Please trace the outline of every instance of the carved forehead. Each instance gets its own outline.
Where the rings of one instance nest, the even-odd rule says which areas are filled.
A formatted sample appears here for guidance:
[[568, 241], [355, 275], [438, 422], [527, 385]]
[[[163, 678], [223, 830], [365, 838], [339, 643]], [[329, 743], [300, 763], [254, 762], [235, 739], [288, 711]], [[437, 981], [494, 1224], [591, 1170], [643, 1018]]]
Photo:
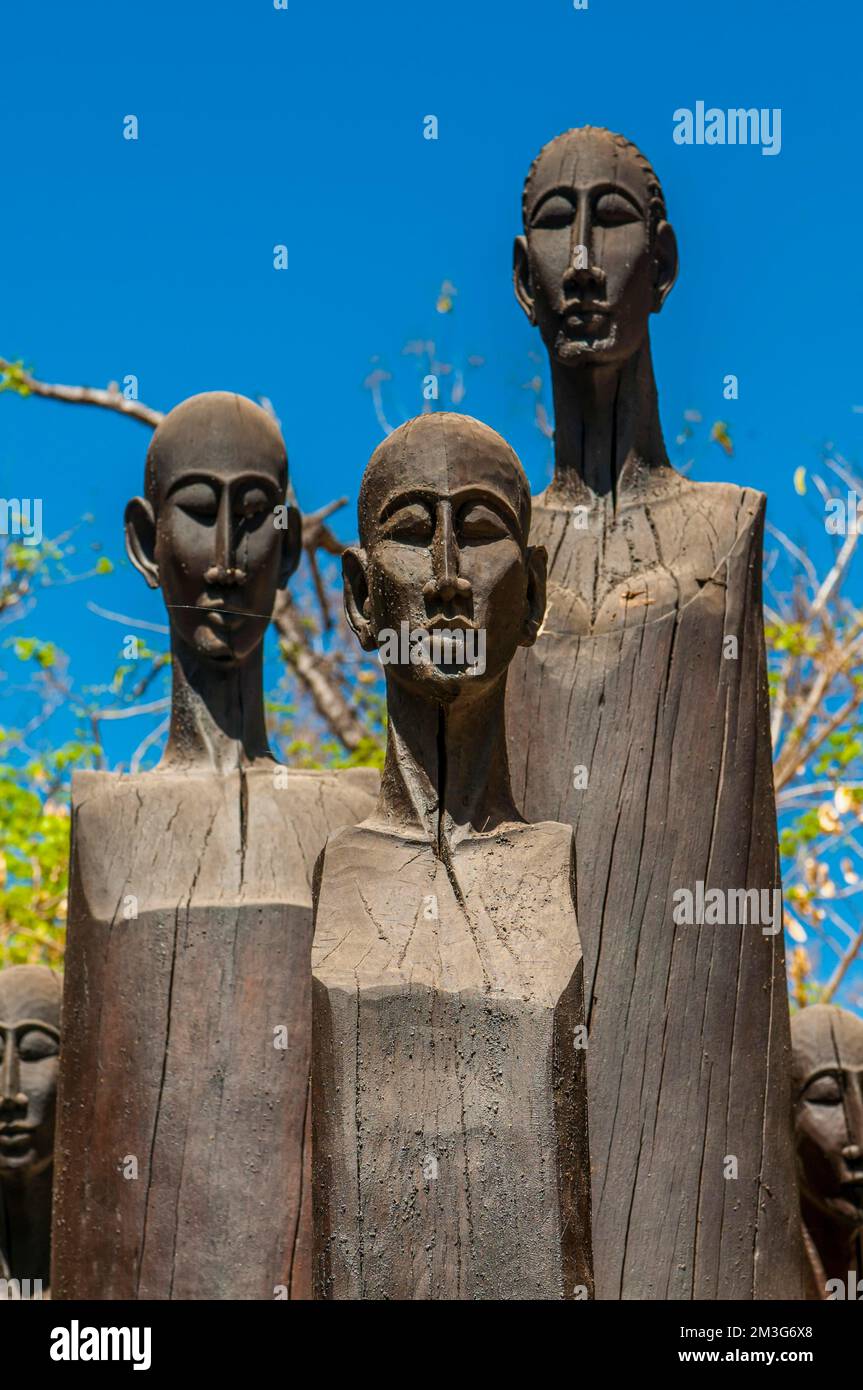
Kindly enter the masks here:
[[40, 1020], [59, 1028], [62, 991], [62, 978], [46, 966], [14, 966], [0, 971], [0, 1021], [11, 1024], [24, 1019]]
[[863, 1019], [835, 1005], [813, 1005], [802, 1010], [792, 1018], [791, 1033], [794, 1078], [797, 1085], [801, 1086], [812, 1072], [823, 1067], [852, 1068], [863, 1066]]
[[146, 473], [146, 496], [157, 505], [180, 475], [187, 473], [212, 473], [223, 479], [242, 472], [257, 471], [273, 478], [282, 492], [287, 487], [287, 458], [283, 439], [277, 425], [270, 415], [254, 402], [237, 394], [225, 392], [208, 392], [189, 398], [169, 412], [154, 433], [147, 456]]
[[565, 132], [547, 144], [534, 161], [525, 183], [523, 198], [523, 211], [526, 221], [539, 199], [555, 187], [579, 188], [600, 182], [607, 182], [622, 187], [640, 202], [646, 213], [650, 210], [654, 217], [665, 215], [661, 186], [650, 164], [637, 147], [623, 137], [603, 129], [586, 126]]
[[471, 417], [441, 412], [418, 417], [393, 432], [373, 453], [362, 480], [359, 502], [360, 537], [362, 545], [374, 544], [375, 530], [384, 507], [395, 497], [421, 492], [443, 498], [468, 488], [493, 492], [513, 509], [520, 521], [522, 538], [526, 543], [530, 521], [530, 486], [515, 452], [498, 433]]

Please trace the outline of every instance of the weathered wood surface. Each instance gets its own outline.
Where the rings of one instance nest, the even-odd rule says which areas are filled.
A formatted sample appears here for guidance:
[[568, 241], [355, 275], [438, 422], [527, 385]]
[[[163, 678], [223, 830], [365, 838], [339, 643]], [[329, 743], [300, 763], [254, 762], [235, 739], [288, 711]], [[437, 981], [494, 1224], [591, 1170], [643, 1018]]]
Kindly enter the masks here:
[[[598, 1298], [695, 1299], [800, 1297], [802, 1282], [791, 1116], [789, 1034], [782, 933], [764, 936], [760, 926], [674, 925], [673, 891], [703, 882], [709, 887], [773, 889], [779, 881], [761, 598], [763, 496], [746, 488], [688, 483], [665, 468], [615, 514], [612, 495], [598, 504], [586, 532], [572, 509], [535, 499], [531, 540], [549, 550], [548, 609], [536, 646], [516, 656], [509, 676], [507, 722], [514, 797], [528, 819], [567, 820], [575, 831], [578, 919], [584, 954], [596, 1292]], [[738, 1178], [724, 1177], [726, 1155], [737, 1158]]]
[[589, 1190], [583, 1042], [577, 1031], [583, 1020], [582, 965], [571, 887], [571, 831], [562, 825], [511, 825], [490, 836], [471, 836], [455, 845], [449, 871], [428, 842], [369, 824], [331, 836], [320, 864], [313, 959], [313, 1170], [316, 1296], [326, 1299], [566, 1299], [591, 1296]]
[[[317, 773], [258, 767], [239, 774], [151, 773], [135, 776], [80, 772], [74, 779], [72, 872], [65, 1000], [68, 1045], [63, 1053], [58, 1108], [53, 1292], [57, 1298], [266, 1299], [310, 1294], [310, 1252], [307, 1112], [310, 1035], [311, 874], [329, 830], [367, 815], [378, 778], [373, 772]], [[275, 1047], [277, 1029], [286, 1029], [287, 1048]]]

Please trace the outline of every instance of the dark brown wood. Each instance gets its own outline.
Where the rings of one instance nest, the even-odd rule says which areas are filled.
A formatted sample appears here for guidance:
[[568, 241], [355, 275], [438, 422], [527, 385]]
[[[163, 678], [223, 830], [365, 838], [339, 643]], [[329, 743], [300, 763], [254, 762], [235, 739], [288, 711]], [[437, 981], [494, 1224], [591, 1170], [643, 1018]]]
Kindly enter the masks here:
[[54, 1142], [62, 983], [60, 976], [45, 966], [14, 966], [0, 971], [0, 1280], [14, 1280], [0, 1297], [48, 1297], [50, 1270], [52, 1167]]
[[527, 825], [513, 807], [506, 760], [503, 709], [507, 667], [518, 644], [533, 642], [543, 610], [545, 554], [526, 546], [530, 498], [521, 466], [502, 439], [474, 420], [437, 413], [410, 423], [390, 436], [371, 459], [360, 494], [360, 548], [345, 556], [347, 618], [366, 650], [386, 651], [387, 633], [466, 630], [486, 638], [485, 661], [435, 660], [434, 653], [387, 660], [388, 742], [379, 807], [360, 827], [343, 829], [329, 839], [316, 876], [313, 966], [313, 1174], [317, 1297], [327, 1299], [569, 1299], [592, 1296], [581, 951], [573, 902], [572, 830], [560, 824]]
[[673, 915], [681, 890], [776, 890], [779, 880], [761, 597], [763, 496], [749, 489], [686, 481], [668, 464], [659, 419], [647, 325], [675, 282], [678, 254], [658, 181], [644, 157], [625, 139], [587, 126], [548, 144], [530, 170], [524, 193], [525, 234], [515, 244], [515, 293], [549, 350], [555, 410], [555, 477], [534, 504], [531, 539], [549, 552], [548, 611], [535, 647], [517, 655], [510, 675], [507, 712], [514, 797], [529, 820], [551, 818], [571, 824], [575, 833], [579, 923], [585, 955], [595, 1274], [599, 1299], [798, 1298], [804, 1277], [795, 1200], [789, 1074], [789, 1036], [781, 920], [743, 925], [683, 925]]
[[809, 1262], [809, 1298], [860, 1298], [863, 1293], [863, 1018], [833, 1005], [813, 1005], [795, 1014], [791, 1024], [796, 1137], [804, 1236]]
[[300, 543], [297, 512], [284, 506], [287, 466], [283, 440], [268, 414], [242, 397], [213, 392], [184, 402], [158, 425], [147, 457], [146, 496], [132, 500], [126, 512], [128, 554], [151, 586], [162, 588], [171, 623], [173, 689], [170, 735], [158, 769], [142, 774], [79, 773], [73, 781], [71, 872], [65, 1007], [71, 1039], [61, 1065], [55, 1191], [54, 1293], [61, 1298], [246, 1299], [310, 1296], [308, 1136], [310, 1017], [311, 873], [328, 832], [367, 813], [378, 775], [367, 770], [338, 773], [290, 772], [274, 763], [267, 744], [262, 697], [262, 641], [277, 592], [295, 565]]
[[303, 1174], [310, 1036], [311, 872], [320, 847], [333, 827], [362, 818], [370, 803], [374, 772], [320, 773], [257, 768], [216, 777], [204, 775], [78, 773], [73, 786], [73, 855], [65, 1004], [69, 1046], [63, 1060], [56, 1165], [54, 1288], [56, 1297], [174, 1299], [307, 1297], [310, 1289], [308, 1184]]

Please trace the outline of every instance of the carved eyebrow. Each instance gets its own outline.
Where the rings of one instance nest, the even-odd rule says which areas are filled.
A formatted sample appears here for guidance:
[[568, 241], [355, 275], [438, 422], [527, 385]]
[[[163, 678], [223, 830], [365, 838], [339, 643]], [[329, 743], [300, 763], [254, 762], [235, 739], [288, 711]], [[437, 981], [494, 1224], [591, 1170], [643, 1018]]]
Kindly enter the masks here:
[[267, 475], [251, 472], [240, 473], [225, 479], [213, 474], [200, 471], [193, 471], [182, 475], [173, 482], [166, 493], [166, 498], [172, 496], [177, 490], [191, 485], [203, 483], [214, 489], [227, 485], [234, 489], [243, 486], [258, 486], [275, 495], [280, 493], [279, 483]]
[[454, 495], [452, 499], [454, 508], [460, 512], [466, 507], [472, 505], [481, 505], [495, 512], [513, 528], [520, 537], [522, 533], [521, 521], [517, 513], [505, 499], [496, 494], [472, 489], [464, 489]]
[[45, 1032], [60, 1041], [60, 1033], [58, 1028], [44, 1020], [32, 1019], [24, 1019], [13, 1023], [0, 1022], [0, 1032], [14, 1032], [19, 1033], [23, 1030], [29, 1030], [38, 1029]]
[[802, 1083], [798, 1092], [798, 1099], [803, 1098], [808, 1088], [816, 1081], [826, 1077], [835, 1081], [841, 1086], [843, 1079], [843, 1069], [833, 1065], [825, 1065], [814, 1070]]
[[[622, 197], [644, 218], [645, 212], [644, 206], [635, 195], [619, 184], [603, 180], [589, 187], [588, 192], [594, 202], [604, 195], [611, 193]], [[554, 197], [562, 197], [575, 206], [576, 191], [571, 185], [559, 185], [540, 194], [529, 215], [529, 221], [533, 219], [547, 201]]]
[[385, 502], [380, 511], [377, 520], [379, 525], [383, 524], [391, 516], [396, 512], [412, 505], [425, 506], [432, 511], [437, 498], [435, 494], [415, 489], [408, 493], [398, 494]]
[[432, 514], [438, 502], [444, 500], [450, 501], [454, 510], [461, 510], [465, 505], [476, 504], [483, 505], [496, 512], [513, 528], [518, 535], [522, 537], [522, 525], [518, 514], [507, 500], [495, 493], [468, 487], [448, 496], [422, 490], [413, 490], [409, 493], [397, 495], [386, 502], [381, 509], [378, 518], [378, 525], [383, 524], [394, 512], [411, 505], [426, 506]]

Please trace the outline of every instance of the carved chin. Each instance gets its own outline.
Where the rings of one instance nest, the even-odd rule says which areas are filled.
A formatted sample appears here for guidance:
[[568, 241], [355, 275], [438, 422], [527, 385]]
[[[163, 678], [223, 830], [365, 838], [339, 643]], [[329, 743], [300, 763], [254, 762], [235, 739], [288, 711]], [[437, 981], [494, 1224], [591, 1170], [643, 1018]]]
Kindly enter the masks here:
[[253, 633], [226, 625], [218, 626], [214, 623], [202, 623], [197, 625], [192, 635], [192, 646], [200, 658], [218, 665], [226, 666], [243, 663], [263, 638], [263, 630]]
[[36, 1149], [32, 1146], [20, 1153], [0, 1153], [0, 1174], [25, 1171], [32, 1168], [35, 1172], [38, 1168], [38, 1155]]
[[556, 359], [564, 364], [590, 358], [601, 357], [613, 351], [617, 344], [617, 335], [616, 326], [612, 325], [611, 332], [604, 338], [592, 337], [578, 338], [564, 328], [560, 329], [556, 335], [553, 351]]

